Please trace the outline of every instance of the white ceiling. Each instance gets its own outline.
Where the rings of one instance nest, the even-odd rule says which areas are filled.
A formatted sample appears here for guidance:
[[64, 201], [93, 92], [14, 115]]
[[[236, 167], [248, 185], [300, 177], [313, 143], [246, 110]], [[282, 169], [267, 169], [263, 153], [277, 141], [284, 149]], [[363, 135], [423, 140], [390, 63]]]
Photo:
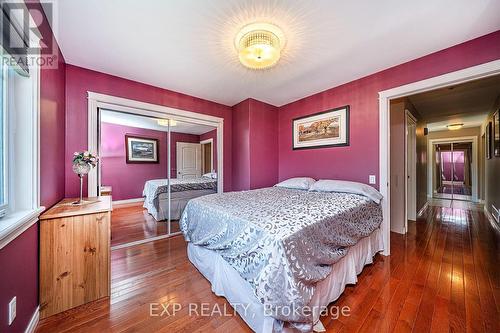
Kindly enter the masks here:
[[[101, 122], [146, 129], [150, 129], [160, 131], [167, 131], [168, 127], [164, 126], [158, 125], [157, 118], [136, 115], [109, 110], [101, 109], [100, 116]], [[190, 123], [187, 122], [175, 121], [175, 126], [171, 126], [171, 131], [181, 133], [200, 135], [216, 129], [215, 127]]]
[[[230, 106], [250, 97], [278, 106], [474, 38], [500, 29], [500, 0], [436, 0], [414, 1], [388, 0], [368, 1], [364, 0], [344, 1], [322, 0], [309, 1], [299, 0], [186, 0], [170, 1], [148, 0], [63, 0], [54, 3], [56, 13], [53, 28], [65, 58], [68, 63], [222, 103]], [[266, 71], [250, 71], [240, 66], [233, 44], [234, 36], [241, 27], [256, 20], [273, 22], [285, 31], [287, 42], [282, 59], [274, 69]]]
[[414, 95], [408, 97], [417, 110], [422, 119], [427, 122], [427, 127], [432, 131], [447, 130], [446, 125], [457, 123], [463, 123], [465, 127], [474, 127], [481, 126], [486, 119], [488, 113], [492, 111], [497, 99], [500, 95], [500, 75], [496, 75], [488, 78], [472, 81], [458, 85], [434, 90]]
[[427, 124], [427, 127], [430, 132], [439, 131], [447, 131], [448, 129], [447, 125], [456, 124], [464, 124], [463, 128], [479, 127], [485, 122], [487, 115], [463, 115], [459, 116], [456, 116], [450, 119], [441, 121], [432, 122]]

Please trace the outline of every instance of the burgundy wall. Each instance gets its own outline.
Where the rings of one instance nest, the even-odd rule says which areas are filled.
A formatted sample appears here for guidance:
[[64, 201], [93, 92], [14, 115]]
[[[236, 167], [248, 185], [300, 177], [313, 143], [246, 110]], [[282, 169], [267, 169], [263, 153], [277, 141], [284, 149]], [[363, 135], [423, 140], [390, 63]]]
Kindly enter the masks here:
[[[23, 332], [27, 326], [38, 304], [38, 225], [35, 224], [7, 245], [0, 250], [0, 272], [1, 276], [0, 291], [0, 332]], [[64, 176], [65, 128], [65, 61], [54, 39], [54, 44], [57, 48], [58, 64], [57, 69], [41, 68], [40, 79], [40, 150], [41, 157], [40, 170], [41, 177], [40, 184], [41, 205], [50, 207], [64, 197], [65, 187]], [[12, 325], [8, 327], [8, 302], [17, 295], [17, 315]], [[45, 20], [40, 27], [40, 31], [44, 40], [52, 39], [53, 35], [50, 27]], [[30, 8], [35, 8], [46, 18], [38, 2], [32, 2], [28, 4]]]
[[250, 155], [250, 166], [251, 170], [250, 177], [250, 189], [274, 186], [278, 181], [278, 138], [277, 134], [278, 124], [278, 108], [274, 106], [252, 99], [250, 99]]
[[[65, 193], [65, 181], [64, 176], [66, 160], [65, 157], [65, 67], [64, 58], [59, 50], [58, 57], [59, 61], [57, 69], [41, 68], [40, 87], [40, 154], [41, 158], [40, 167], [40, 185], [41, 205], [48, 208], [52, 206], [63, 198]], [[42, 32], [45, 37], [50, 31]]]
[[[309, 176], [317, 178], [330, 178], [351, 180], [367, 183], [369, 174], [379, 175], [379, 141], [378, 92], [406, 84], [491, 61], [500, 59], [500, 31], [487, 35], [391, 68], [288, 104], [279, 108], [279, 180], [297, 176]], [[338, 107], [350, 104], [350, 146], [320, 149], [298, 150], [292, 151], [292, 142], [291, 123], [294, 118]]]
[[[142, 192], [146, 181], [153, 179], [161, 179], [167, 177], [167, 139], [166, 132], [152, 130], [106, 123], [101, 123], [101, 160], [102, 184], [112, 186], [112, 191], [113, 200], [121, 200], [138, 198], [142, 197]], [[126, 154], [125, 135], [130, 134], [154, 139], [158, 139], [159, 163], [149, 164], [151, 163], [129, 164], [126, 163]]]
[[233, 190], [245, 190], [272, 186], [277, 183], [278, 175], [278, 140], [277, 136], [278, 116], [278, 108], [274, 106], [252, 99], [248, 99], [232, 107], [234, 111], [233, 118]]
[[[38, 224], [35, 224], [11, 242], [5, 247], [0, 250], [1, 283], [0, 284], [0, 332], [24, 332], [34, 312], [38, 305]], [[8, 324], [8, 304], [15, 295], [17, 298], [17, 309], [16, 318], [10, 327]]]
[[[232, 111], [230, 107], [191, 96], [136, 82], [122, 78], [70, 65], [66, 65], [66, 161], [70, 161], [73, 152], [85, 150], [87, 146], [87, 92], [89, 91], [136, 100], [224, 118], [225, 124], [232, 124]], [[231, 126], [225, 126], [223, 135], [224, 139], [224, 189], [227, 191], [231, 189], [232, 153], [232, 131]], [[74, 197], [78, 195], [79, 188], [78, 177], [72, 172], [70, 163], [66, 163], [65, 178], [65, 192], [67, 197]]]
[[214, 158], [213, 156], [213, 163], [212, 170], [213, 168], [216, 172], [217, 170], [217, 165], [218, 161], [217, 154], [217, 130], [212, 130], [212, 131], [204, 133], [205, 134], [200, 135], [200, 141], [206, 140], [209, 139], [213, 139], [213, 146], [212, 146]]
[[[102, 185], [112, 186], [113, 196], [113, 200], [120, 200], [133, 199], [142, 197], [142, 193], [145, 181], [153, 179], [166, 179], [168, 167], [167, 160], [168, 149], [167, 144], [167, 132], [139, 128], [107, 123], [101, 123], [101, 161]], [[144, 137], [159, 139], [159, 164], [126, 164], [126, 155], [125, 134], [133, 134]], [[197, 135], [184, 133], [171, 132], [171, 177], [175, 179], [177, 175], [176, 160], [176, 148], [177, 142], [199, 143], [203, 139], [213, 138], [216, 145], [216, 130], [201, 135]], [[214, 160], [218, 157], [215, 153]], [[126, 183], [122, 179], [127, 179]]]
[[233, 116], [232, 120], [233, 136], [233, 150], [232, 154], [233, 160], [233, 190], [236, 191], [250, 189], [250, 131], [249, 110], [250, 100], [248, 99], [234, 106], [233, 107]]

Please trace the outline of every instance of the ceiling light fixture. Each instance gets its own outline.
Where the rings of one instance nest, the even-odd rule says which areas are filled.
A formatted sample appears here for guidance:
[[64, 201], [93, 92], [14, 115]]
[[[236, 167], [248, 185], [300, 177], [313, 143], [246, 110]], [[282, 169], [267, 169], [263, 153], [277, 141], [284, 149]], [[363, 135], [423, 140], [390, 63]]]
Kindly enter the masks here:
[[453, 124], [447, 125], [447, 128], [450, 130], [458, 130], [462, 128], [464, 124], [462, 123], [455, 123], [457, 124]]
[[240, 62], [246, 67], [248, 68], [257, 70], [270, 68], [276, 65], [281, 56], [281, 52], [285, 45], [285, 37], [283, 32], [280, 28], [273, 24], [267, 23], [252, 23], [242, 28], [235, 38], [235, 47], [238, 52]]
[[[169, 119], [157, 119], [157, 124], [160, 126], [169, 126]], [[178, 123], [174, 120], [170, 120], [170, 126], [176, 126], [177, 124]]]

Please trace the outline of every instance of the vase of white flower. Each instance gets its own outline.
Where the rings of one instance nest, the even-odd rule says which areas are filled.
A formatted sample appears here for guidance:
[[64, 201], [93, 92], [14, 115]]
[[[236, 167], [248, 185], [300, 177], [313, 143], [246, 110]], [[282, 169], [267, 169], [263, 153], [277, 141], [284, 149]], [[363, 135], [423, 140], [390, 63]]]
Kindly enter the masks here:
[[83, 177], [89, 173], [93, 167], [97, 166], [98, 161], [98, 157], [86, 151], [83, 152], [75, 152], [73, 158], [72, 165], [73, 172], [79, 176], [80, 180], [80, 196], [79, 201], [74, 202], [73, 204], [80, 204], [80, 205], [84, 203], [83, 196]]

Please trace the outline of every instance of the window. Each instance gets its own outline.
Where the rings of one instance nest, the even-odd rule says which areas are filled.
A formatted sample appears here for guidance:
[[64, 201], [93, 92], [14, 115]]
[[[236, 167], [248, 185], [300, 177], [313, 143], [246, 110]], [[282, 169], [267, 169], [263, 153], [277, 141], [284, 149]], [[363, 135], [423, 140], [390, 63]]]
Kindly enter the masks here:
[[39, 70], [37, 66], [30, 67], [29, 72], [19, 68], [1, 46], [0, 48], [0, 169], [0, 248], [15, 237], [16, 233], [34, 221], [40, 211], [39, 203], [38, 144], [39, 86]]
[[5, 156], [7, 152], [6, 141], [6, 117], [7, 113], [6, 96], [7, 91], [6, 68], [3, 64], [3, 53], [2, 56], [2, 61], [0, 64], [0, 90], [1, 88], [0, 97], [0, 217], [3, 217], [6, 213], [8, 205], [7, 196], [8, 176], [6, 164], [6, 160]]

